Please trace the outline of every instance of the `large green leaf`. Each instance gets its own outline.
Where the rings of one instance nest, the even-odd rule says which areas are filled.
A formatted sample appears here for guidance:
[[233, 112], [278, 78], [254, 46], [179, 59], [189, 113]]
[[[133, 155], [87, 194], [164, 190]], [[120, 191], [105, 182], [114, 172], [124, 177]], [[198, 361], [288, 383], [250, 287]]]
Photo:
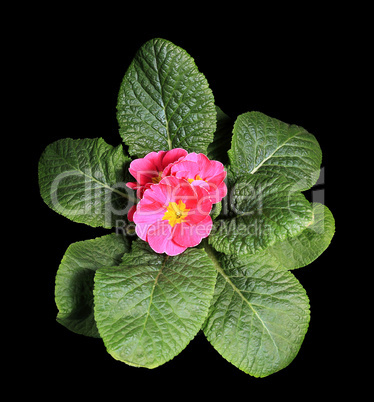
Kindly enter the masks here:
[[208, 246], [206, 250], [214, 262], [218, 274], [215, 292], [208, 317], [203, 327], [206, 337], [218, 352], [227, 360], [248, 374], [258, 377], [264, 377], [282, 369], [288, 365], [297, 354], [307, 331], [310, 316], [309, 311], [309, 302], [305, 291], [293, 274], [275, 263], [269, 261], [263, 253], [243, 258], [218, 254]]
[[293, 185], [282, 176], [276, 175], [269, 176], [259, 173], [255, 175], [245, 175], [230, 188], [230, 193], [228, 197], [230, 209], [229, 218], [217, 220], [209, 239], [210, 244], [218, 251], [227, 254], [238, 255], [255, 253], [268, 247], [275, 243], [297, 235], [311, 223], [313, 218], [311, 205], [302, 194], [293, 191]]
[[207, 315], [211, 299], [213, 295], [216, 277], [216, 271], [211, 260], [202, 249], [189, 249], [175, 257], [155, 253], [145, 242], [139, 240], [134, 242], [132, 252], [124, 255], [122, 263], [119, 267], [101, 269], [96, 272], [94, 293], [95, 307], [95, 318], [99, 332], [109, 353], [115, 358], [130, 365], [153, 368], [163, 364], [181, 352], [200, 329]]
[[294, 190], [305, 190], [311, 188], [316, 182], [319, 176], [322, 157], [322, 153], [316, 138], [301, 127], [287, 124], [258, 112], [249, 112], [241, 115], [237, 118], [234, 126], [231, 149], [229, 155], [231, 167], [236, 176], [249, 173], [255, 173], [280, 174], [284, 176], [294, 184]]
[[41, 195], [47, 205], [55, 211], [76, 222], [83, 223], [94, 227], [101, 226], [107, 228], [116, 227], [116, 221], [123, 218], [127, 212], [128, 200], [131, 196], [124, 182], [127, 165], [131, 160], [124, 155], [122, 146], [114, 147], [106, 143], [102, 138], [90, 139], [71, 139], [67, 138], [55, 142], [47, 146], [39, 161], [39, 183]]
[[90, 240], [76, 242], [69, 246], [62, 260], [56, 275], [55, 300], [58, 310], [57, 321], [72, 331], [81, 334], [88, 336], [99, 337], [94, 319], [93, 304], [93, 288], [95, 271], [100, 268], [107, 266], [114, 266], [119, 264], [124, 253], [129, 252], [129, 245], [128, 241], [125, 237], [114, 234], [104, 236]]
[[216, 126], [216, 114], [213, 94], [204, 75], [199, 72], [192, 57], [184, 50], [170, 42], [162, 39], [151, 39], [140, 48], [125, 75], [119, 91], [117, 107], [117, 118], [123, 140], [129, 147], [129, 154], [141, 157], [153, 151], [166, 150], [179, 147], [191, 152], [202, 152], [206, 154], [207, 147], [212, 141]]
[[297, 236], [277, 243], [267, 249], [267, 253], [274, 258], [284, 267], [288, 269], [293, 269], [303, 267], [311, 263], [323, 253], [329, 245], [334, 234], [335, 230], [335, 224], [333, 215], [326, 206], [318, 203], [313, 203], [313, 221], [308, 227]]

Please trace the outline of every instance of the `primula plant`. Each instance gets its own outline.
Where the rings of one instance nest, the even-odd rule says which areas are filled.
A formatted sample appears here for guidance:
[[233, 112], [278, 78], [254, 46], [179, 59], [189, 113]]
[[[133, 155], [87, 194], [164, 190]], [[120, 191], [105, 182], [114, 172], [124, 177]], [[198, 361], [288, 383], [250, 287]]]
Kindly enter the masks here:
[[102, 339], [107, 350], [114, 358], [132, 366], [154, 368], [167, 362], [180, 353], [200, 330], [217, 351], [237, 368], [255, 377], [263, 377], [285, 368], [298, 353], [308, 328], [310, 314], [307, 294], [291, 271], [310, 264], [328, 247], [335, 230], [333, 216], [325, 205], [308, 202], [303, 192], [313, 187], [319, 177], [322, 155], [317, 139], [301, 127], [287, 124], [258, 112], [247, 112], [232, 120], [217, 106], [206, 79], [187, 52], [166, 40], [154, 38], [140, 48], [126, 72], [118, 93], [117, 116], [122, 144], [113, 147], [100, 138], [62, 139], [47, 146], [39, 162], [39, 181], [41, 196], [49, 207], [73, 221], [113, 230], [104, 236], [71, 244], [63, 257], [56, 276], [55, 298], [58, 309], [57, 321], [74, 332]]

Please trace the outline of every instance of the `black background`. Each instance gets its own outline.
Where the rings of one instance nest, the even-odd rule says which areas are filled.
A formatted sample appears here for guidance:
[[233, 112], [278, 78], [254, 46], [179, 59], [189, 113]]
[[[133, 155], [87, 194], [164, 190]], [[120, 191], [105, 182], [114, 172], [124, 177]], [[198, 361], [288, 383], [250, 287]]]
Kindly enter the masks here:
[[[145, 13], [146, 5], [140, 2], [136, 7], [104, 10], [99, 6], [81, 10], [59, 8], [30, 10], [28, 22], [15, 49], [19, 61], [15, 81], [19, 90], [12, 106], [19, 111], [13, 123], [22, 134], [25, 157], [21, 175], [27, 177], [19, 200], [22, 208], [18, 234], [31, 248], [16, 257], [24, 262], [17, 274], [25, 287], [13, 332], [7, 344], [16, 354], [16, 364], [9, 374], [22, 378], [31, 394], [72, 395], [86, 397], [105, 391], [108, 397], [131, 398], [132, 389], [144, 397], [161, 397], [168, 401], [183, 396], [200, 399], [222, 395], [230, 398], [260, 396], [266, 399], [278, 395], [296, 400], [304, 396], [332, 396], [347, 391], [357, 370], [351, 360], [358, 348], [352, 340], [351, 306], [347, 299], [348, 260], [341, 261], [347, 218], [342, 208], [344, 165], [348, 152], [344, 139], [348, 129], [347, 119], [356, 101], [350, 91], [357, 87], [350, 62], [359, 56], [360, 31], [351, 24], [362, 18], [342, 11], [313, 8], [282, 10], [266, 5], [260, 10], [250, 4], [233, 10], [192, 7], [185, 5], [165, 13], [157, 6]], [[224, 360], [213, 348], [201, 333], [173, 360], [154, 370], [129, 367], [108, 355], [101, 340], [89, 338], [70, 332], [55, 321], [57, 311], [54, 301], [54, 278], [65, 249], [73, 242], [92, 238], [111, 232], [72, 222], [50, 210], [38, 195], [37, 164], [44, 147], [58, 139], [103, 137], [109, 144], [117, 145], [121, 142], [115, 115], [116, 99], [121, 80], [137, 49], [146, 41], [155, 37], [162, 37], [187, 50], [206, 77], [213, 91], [217, 105], [233, 119], [245, 111], [257, 110], [286, 122], [300, 125], [315, 135], [323, 150], [324, 183], [313, 190], [323, 190], [324, 202], [335, 215], [337, 231], [330, 247], [312, 265], [293, 272], [309, 294], [311, 306], [311, 323], [299, 354], [288, 367], [264, 379], [253, 378]], [[19, 146], [18, 136], [9, 136], [13, 147]]]

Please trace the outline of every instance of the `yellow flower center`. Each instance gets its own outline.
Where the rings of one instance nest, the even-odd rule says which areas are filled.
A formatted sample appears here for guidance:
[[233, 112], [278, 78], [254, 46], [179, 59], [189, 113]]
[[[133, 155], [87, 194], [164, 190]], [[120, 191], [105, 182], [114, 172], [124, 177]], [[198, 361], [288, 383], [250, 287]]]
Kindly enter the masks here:
[[189, 183], [191, 183], [196, 180], [204, 180], [198, 175], [196, 175], [195, 179], [187, 179]]
[[169, 205], [167, 206], [167, 210], [164, 215], [162, 219], [163, 220], [168, 220], [172, 228], [175, 224], [180, 223], [186, 218], [190, 209], [186, 209], [186, 205], [180, 200], [179, 199], [178, 204], [175, 202], [169, 202]]
[[154, 177], [152, 177], [152, 182], [155, 184], [159, 183], [161, 180], [162, 172], [160, 172], [159, 171], [158, 176]]

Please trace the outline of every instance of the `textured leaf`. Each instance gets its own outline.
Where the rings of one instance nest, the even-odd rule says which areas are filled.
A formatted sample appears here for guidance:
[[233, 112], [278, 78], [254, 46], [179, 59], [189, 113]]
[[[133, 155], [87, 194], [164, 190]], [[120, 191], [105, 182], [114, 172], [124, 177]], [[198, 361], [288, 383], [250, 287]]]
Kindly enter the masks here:
[[129, 254], [125, 254], [121, 266], [114, 268], [104, 268], [96, 271], [94, 292], [95, 306], [95, 317], [100, 334], [108, 351], [113, 357], [130, 365], [154, 368], [168, 361], [181, 352], [200, 329], [207, 315], [215, 284], [216, 272], [210, 259], [202, 249], [189, 249], [177, 256], [173, 257], [154, 253], [145, 242], [139, 240], [133, 243], [133, 251]]
[[121, 219], [125, 216], [130, 191], [125, 187], [124, 179], [126, 172], [126, 164], [130, 162], [129, 158], [124, 155], [122, 146], [113, 147], [105, 143], [104, 139], [79, 139], [75, 140], [67, 138], [55, 142], [47, 146], [40, 159], [39, 166], [39, 183], [41, 195], [47, 205], [55, 211], [74, 221], [96, 227], [100, 226], [110, 228], [116, 225], [116, 220]]
[[229, 148], [230, 150], [233, 125], [231, 118], [226, 115], [220, 108], [216, 106], [217, 114], [217, 128], [214, 137], [213, 142], [208, 146], [207, 153], [208, 158], [213, 160], [217, 160], [225, 165], [229, 162], [228, 155]]
[[81, 334], [88, 336], [99, 337], [94, 319], [93, 304], [93, 288], [95, 271], [99, 268], [107, 266], [114, 266], [119, 264], [124, 253], [129, 252], [129, 246], [128, 241], [125, 237], [114, 234], [110, 234], [99, 238], [74, 243], [69, 246], [62, 260], [56, 275], [55, 300], [59, 311], [57, 317], [57, 321], [72, 331]]
[[249, 173], [273, 173], [283, 175], [294, 184], [294, 190], [305, 190], [311, 188], [316, 182], [319, 176], [322, 154], [318, 143], [314, 136], [301, 127], [294, 125], [289, 125], [259, 112], [249, 112], [241, 115], [237, 118], [234, 126], [231, 149], [229, 155], [231, 166], [236, 176]]
[[288, 365], [298, 353], [308, 327], [310, 317], [309, 312], [309, 302], [305, 291], [292, 273], [275, 264], [268, 261], [262, 253], [244, 258], [240, 258], [216, 253], [208, 246], [207, 252], [215, 263], [218, 274], [215, 292], [208, 317], [203, 328], [206, 337], [218, 352], [226, 359], [240, 369], [249, 374], [258, 377], [264, 377], [282, 369]]
[[199, 72], [192, 57], [184, 50], [170, 42], [162, 39], [152, 39], [144, 44], [139, 50], [125, 75], [119, 91], [117, 107], [117, 118], [123, 140], [129, 147], [129, 153], [141, 158], [151, 151], [168, 150], [179, 147], [191, 152], [202, 152], [206, 154], [207, 147], [212, 141], [216, 126], [216, 114], [213, 95], [203, 74]]
[[212, 220], [215, 220], [220, 214], [222, 210], [222, 201], [219, 202], [213, 205], [212, 209], [210, 213]]
[[334, 234], [335, 230], [335, 222], [332, 214], [326, 206], [318, 203], [313, 203], [313, 220], [310, 226], [309, 226], [297, 236], [275, 244], [267, 249], [266, 251], [284, 267], [288, 269], [293, 269], [303, 267], [311, 263], [323, 253], [329, 245]]
[[297, 235], [311, 223], [313, 218], [311, 205], [302, 194], [293, 192], [293, 185], [283, 177], [278, 175], [270, 176], [262, 174], [244, 176], [231, 188], [229, 199], [231, 214], [227, 219], [221, 219], [216, 221], [212, 232], [209, 238], [209, 243], [218, 251], [227, 254], [238, 255], [255, 253], [268, 247], [275, 243]]

